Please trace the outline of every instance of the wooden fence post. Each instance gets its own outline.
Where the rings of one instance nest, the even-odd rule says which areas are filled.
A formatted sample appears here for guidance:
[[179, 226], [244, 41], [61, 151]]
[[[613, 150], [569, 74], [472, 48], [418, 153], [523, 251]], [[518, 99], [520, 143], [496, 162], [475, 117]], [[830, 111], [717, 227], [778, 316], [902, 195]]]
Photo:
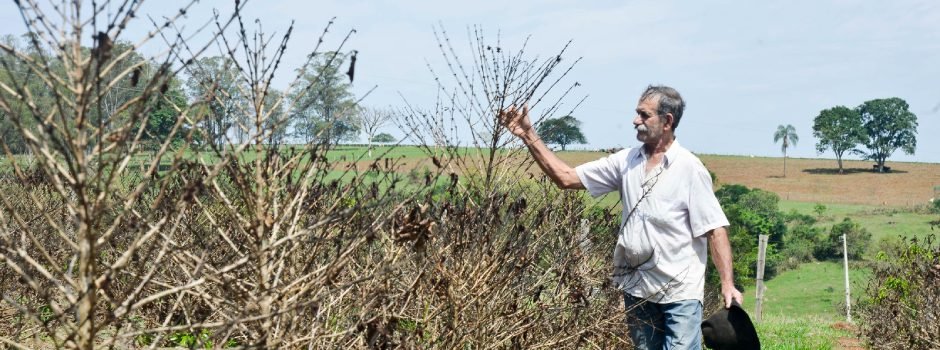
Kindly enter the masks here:
[[845, 233], [842, 236], [843, 243], [844, 263], [845, 283], [846, 305], [846, 312], [847, 322], [852, 323], [851, 310], [850, 287], [847, 252], [847, 237]]
[[759, 235], [759, 249], [757, 265], [756, 290], [756, 296], [755, 317], [757, 322], [761, 322], [762, 318], [762, 306], [764, 290], [764, 275], [766, 255], [766, 248], [768, 240], [768, 235]]

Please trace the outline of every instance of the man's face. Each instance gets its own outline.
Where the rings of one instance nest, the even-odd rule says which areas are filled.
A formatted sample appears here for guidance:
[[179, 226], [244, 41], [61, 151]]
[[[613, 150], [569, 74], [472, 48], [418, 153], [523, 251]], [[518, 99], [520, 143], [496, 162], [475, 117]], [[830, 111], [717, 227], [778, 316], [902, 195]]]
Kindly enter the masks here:
[[655, 144], [662, 138], [667, 124], [671, 119], [668, 114], [665, 116], [658, 116], [657, 113], [659, 102], [659, 97], [651, 97], [639, 102], [636, 109], [637, 114], [633, 122], [634, 126], [637, 131], [637, 140], [646, 144]]

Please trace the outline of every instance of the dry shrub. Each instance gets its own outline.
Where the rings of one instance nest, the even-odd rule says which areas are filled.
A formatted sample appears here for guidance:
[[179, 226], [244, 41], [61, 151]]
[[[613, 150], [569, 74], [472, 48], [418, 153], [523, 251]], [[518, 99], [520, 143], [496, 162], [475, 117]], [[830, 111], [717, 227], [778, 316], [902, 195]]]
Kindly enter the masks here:
[[481, 28], [468, 28], [470, 64], [463, 60], [442, 28], [436, 34], [447, 66], [442, 75], [431, 67], [439, 87], [437, 104], [431, 108], [406, 107], [397, 122], [422, 149], [434, 166], [431, 177], [450, 178], [450, 185], [396, 211], [397, 222], [418, 223], [394, 225], [392, 235], [400, 242], [408, 242], [414, 252], [396, 292], [398, 296], [389, 298], [388, 318], [379, 319], [371, 342], [412, 347], [510, 347], [514, 348], [573, 347], [609, 348], [626, 345], [621, 292], [608, 288], [610, 253], [617, 221], [609, 211], [586, 207], [579, 193], [562, 193], [549, 182], [529, 174], [534, 163], [496, 119], [499, 110], [528, 103], [537, 122], [560, 112], [566, 98], [579, 84], [573, 83], [564, 91], [552, 93], [578, 60], [565, 68], [562, 58], [566, 48], [544, 60], [526, 60], [525, 48], [515, 51], [501, 45], [501, 41], [488, 42]]
[[866, 290], [866, 299], [859, 312], [862, 320], [860, 330], [861, 336], [875, 349], [931, 349], [940, 348], [940, 292], [937, 288], [940, 283], [940, 247], [935, 240], [935, 236], [931, 235], [922, 240], [916, 238], [902, 239], [889, 249], [879, 253], [879, 257], [873, 264], [873, 275], [872, 280]]
[[[0, 283], [2, 290], [0, 342], [9, 347], [107, 348], [180, 346], [253, 348], [576, 347], [606, 348], [624, 345], [620, 293], [606, 287], [613, 217], [609, 211], [586, 207], [580, 195], [560, 192], [545, 183], [522, 175], [532, 165], [514, 151], [497, 151], [511, 142], [491, 118], [508, 103], [541, 102], [539, 86], [551, 77], [561, 55], [538, 64], [507, 55], [493, 61], [482, 45], [479, 65], [489, 72], [513, 72], [488, 94], [462, 93], [476, 102], [466, 106], [465, 121], [485, 118], [484, 128], [474, 133], [476, 158], [458, 157], [457, 142], [443, 138], [443, 154], [429, 143], [427, 149], [439, 167], [421, 179], [401, 175], [397, 160], [380, 157], [363, 172], [328, 160], [329, 143], [279, 147], [275, 131], [286, 122], [276, 110], [303, 107], [284, 93], [273, 99], [270, 87], [291, 31], [279, 38], [245, 29], [238, 0], [230, 15], [216, 15], [207, 43], [187, 41], [194, 34], [175, 32], [191, 2], [126, 51], [112, 51], [141, 2], [91, 5], [118, 11], [93, 11], [76, 1], [48, 9], [31, 2], [15, 2], [31, 31], [26, 49], [0, 43], [7, 80], [0, 80], [0, 108], [17, 141], [5, 137], [0, 189]], [[173, 104], [167, 91], [178, 75], [200, 69], [195, 62], [213, 44], [229, 55], [242, 86], [234, 110], [241, 141], [212, 142], [202, 129], [213, 122], [205, 106], [234, 98], [213, 88], [219, 81], [203, 80], [205, 94], [186, 104]], [[152, 112], [168, 103], [173, 106], [169, 134], [154, 138], [146, 131]], [[162, 38], [167, 51], [146, 60], [130, 60], [141, 44]], [[413, 132], [442, 119], [412, 115]], [[120, 84], [130, 84], [139, 94], [114, 102]], [[81, 47], [82, 37], [96, 38], [91, 49]], [[291, 88], [314, 90], [297, 79]], [[440, 177], [451, 179], [448, 186], [434, 185]], [[223, 35], [231, 25], [235, 35]]]

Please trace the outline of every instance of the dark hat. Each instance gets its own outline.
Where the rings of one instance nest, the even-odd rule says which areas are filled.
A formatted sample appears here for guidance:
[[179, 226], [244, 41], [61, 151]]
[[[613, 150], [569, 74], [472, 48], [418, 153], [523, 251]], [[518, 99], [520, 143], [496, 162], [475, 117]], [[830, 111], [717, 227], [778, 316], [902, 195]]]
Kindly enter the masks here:
[[735, 300], [730, 308], [721, 310], [715, 313], [703, 322], [701, 326], [705, 345], [709, 348], [719, 350], [741, 350], [760, 349], [760, 344], [756, 330], [749, 317]]

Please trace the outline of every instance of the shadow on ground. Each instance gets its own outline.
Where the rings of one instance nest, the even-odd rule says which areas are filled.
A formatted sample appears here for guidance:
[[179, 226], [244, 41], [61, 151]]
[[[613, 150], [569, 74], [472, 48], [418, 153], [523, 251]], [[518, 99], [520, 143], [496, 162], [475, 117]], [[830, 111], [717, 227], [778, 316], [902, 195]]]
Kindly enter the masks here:
[[[802, 170], [803, 172], [816, 175], [840, 175], [838, 168], [813, 168], [811, 169], [806, 169]], [[849, 175], [863, 173], [873, 173], [874, 171], [870, 169], [860, 168], [843, 168], [843, 175]], [[909, 173], [906, 171], [893, 169], [883, 174], [904, 174]]]

